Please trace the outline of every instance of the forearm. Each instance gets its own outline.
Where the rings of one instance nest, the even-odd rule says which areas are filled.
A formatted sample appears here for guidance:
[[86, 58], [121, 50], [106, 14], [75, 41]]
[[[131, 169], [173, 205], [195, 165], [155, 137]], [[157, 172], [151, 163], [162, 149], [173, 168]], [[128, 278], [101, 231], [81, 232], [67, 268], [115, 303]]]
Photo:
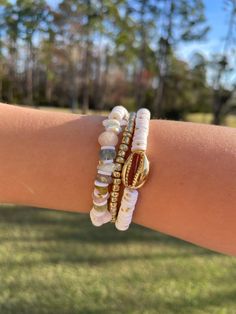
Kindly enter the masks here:
[[[181, 238], [206, 247], [227, 253], [236, 254], [236, 192], [236, 129], [217, 127], [198, 124], [151, 120], [147, 154], [151, 163], [150, 175], [145, 185], [140, 190], [139, 199], [133, 217], [134, 222]], [[91, 208], [91, 197], [98, 159], [99, 145], [97, 141], [98, 135], [103, 129], [101, 122], [104, 118], [97, 116], [80, 116], [76, 115], [41, 111], [14, 106], [0, 105], [0, 201], [6, 203], [22, 204], [55, 209], [82, 212], [89, 212]]]

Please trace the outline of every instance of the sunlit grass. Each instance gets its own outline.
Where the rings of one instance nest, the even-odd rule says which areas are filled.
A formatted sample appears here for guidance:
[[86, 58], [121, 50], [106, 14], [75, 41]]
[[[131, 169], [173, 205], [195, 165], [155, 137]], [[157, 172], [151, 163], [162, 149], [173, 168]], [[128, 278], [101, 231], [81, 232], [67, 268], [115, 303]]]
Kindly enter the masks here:
[[102, 313], [106, 314], [117, 313], [156, 313], [164, 314], [175, 313], [181, 314], [218, 313], [236, 313], [236, 259], [206, 250], [133, 224], [127, 232], [117, 232], [113, 224], [108, 224], [100, 228], [93, 227], [89, 220], [89, 215], [58, 212], [41, 209], [10, 206], [1, 206], [0, 211], [0, 263], [1, 267], [0, 296], [0, 314], [71, 314]]
[[[201, 123], [206, 123], [210, 124], [212, 121], [213, 117], [211, 113], [191, 113], [193, 114], [188, 114], [186, 118], [187, 121]], [[223, 124], [223, 125], [231, 127], [236, 127], [236, 115], [229, 115], [224, 119]]]

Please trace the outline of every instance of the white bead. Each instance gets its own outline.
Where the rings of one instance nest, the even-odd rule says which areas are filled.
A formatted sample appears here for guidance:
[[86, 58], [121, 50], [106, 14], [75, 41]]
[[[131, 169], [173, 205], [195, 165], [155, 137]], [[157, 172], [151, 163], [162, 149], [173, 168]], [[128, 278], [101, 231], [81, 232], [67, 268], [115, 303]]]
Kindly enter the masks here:
[[118, 135], [121, 131], [122, 129], [120, 127], [108, 126], [110, 127], [106, 127], [106, 131], [111, 132], [113, 132]]
[[141, 145], [136, 145], [132, 146], [131, 150], [132, 152], [136, 150], [141, 150], [146, 151], [147, 147], [147, 145], [143, 144]]
[[93, 193], [95, 196], [96, 197], [100, 197], [103, 199], [104, 197], [104, 199], [108, 199], [109, 197], [109, 193], [104, 194], [102, 197], [101, 196], [101, 195], [95, 188], [93, 192]]
[[97, 169], [105, 172], [113, 172], [115, 169], [115, 165], [114, 163], [110, 163], [108, 164], [101, 164], [97, 166]]
[[136, 120], [136, 127], [148, 129], [146, 128], [149, 128], [149, 122], [144, 120], [145, 121], [140, 120]]
[[151, 115], [149, 110], [145, 108], [140, 108], [137, 112], [137, 116], [144, 115], [150, 118]]
[[96, 217], [91, 209], [90, 214], [90, 218], [93, 225], [98, 227], [102, 225], [103, 224], [103, 220], [102, 216], [100, 217]]
[[97, 211], [94, 207], [91, 209], [91, 213], [94, 217], [99, 218], [97, 217], [102, 217], [104, 215], [104, 211]]
[[106, 131], [102, 133], [99, 136], [98, 141], [101, 146], [116, 146], [116, 145], [118, 142], [118, 138], [116, 134], [112, 132]]
[[111, 176], [113, 172], [114, 171], [106, 171], [98, 170], [97, 173], [108, 176]]
[[115, 150], [115, 147], [113, 146], [101, 146], [101, 150], [104, 149], [110, 149]]
[[121, 121], [123, 117], [121, 112], [117, 111], [114, 111], [110, 113], [108, 117], [110, 119], [115, 119], [119, 121], [120, 122]]
[[106, 119], [104, 120], [103, 120], [102, 124], [106, 127], [108, 127], [112, 125], [113, 126], [115, 125], [116, 127], [120, 127], [120, 124], [118, 120], [114, 119]]
[[112, 217], [111, 213], [107, 210], [103, 212], [99, 212], [92, 208], [92, 210], [90, 212], [90, 217], [91, 221], [94, 226], [98, 226], [98, 227], [110, 221], [111, 221]]
[[123, 118], [127, 117], [128, 113], [126, 108], [122, 106], [115, 106], [112, 110], [108, 117], [110, 119], [115, 119], [119, 121], [120, 122], [121, 122]]
[[132, 146], [136, 146], [145, 145], [147, 144], [147, 142], [144, 138], [143, 140], [139, 139], [135, 139], [132, 144]]
[[147, 142], [147, 136], [143, 135], [137, 135], [139, 136], [135, 136], [133, 139], [133, 140], [132, 144], [137, 141]]
[[111, 213], [107, 210], [106, 210], [103, 216], [103, 224], [108, 223], [110, 220], [111, 222], [112, 217]]
[[93, 204], [98, 206], [102, 206], [107, 204], [107, 200], [105, 199], [104, 201], [100, 203], [95, 203], [97, 202], [93, 200]]
[[[110, 159], [106, 160], [104, 160], [101, 162], [105, 165], [106, 164], [110, 164], [114, 162], [114, 160], [112, 159], [108, 160]], [[100, 166], [100, 165], [99, 164], [99, 166]]]
[[108, 185], [108, 183], [101, 182], [97, 180], [95, 180], [94, 183], [96, 186], [103, 187], [107, 187]]

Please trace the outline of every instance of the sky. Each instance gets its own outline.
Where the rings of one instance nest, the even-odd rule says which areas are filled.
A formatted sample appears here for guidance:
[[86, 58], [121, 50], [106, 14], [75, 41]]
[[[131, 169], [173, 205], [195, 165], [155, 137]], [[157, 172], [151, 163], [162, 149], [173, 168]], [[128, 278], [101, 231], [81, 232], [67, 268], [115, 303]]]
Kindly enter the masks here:
[[181, 44], [178, 49], [178, 54], [183, 58], [189, 61], [191, 59], [191, 55], [195, 52], [199, 52], [207, 57], [211, 55], [215, 52], [222, 52], [223, 48], [222, 41], [226, 35], [227, 31], [228, 11], [225, 10], [224, 0], [204, 0], [205, 8], [205, 13], [208, 25], [210, 26], [210, 30], [205, 40], [200, 42], [194, 42]]

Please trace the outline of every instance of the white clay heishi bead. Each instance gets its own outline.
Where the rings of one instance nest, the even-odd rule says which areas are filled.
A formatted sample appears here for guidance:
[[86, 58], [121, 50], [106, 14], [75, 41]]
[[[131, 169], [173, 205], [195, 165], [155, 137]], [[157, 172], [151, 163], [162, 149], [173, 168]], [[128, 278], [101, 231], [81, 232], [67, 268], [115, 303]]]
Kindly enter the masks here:
[[103, 160], [101, 164], [98, 165], [110, 164], [114, 162], [114, 159], [106, 159], [108, 160]]
[[99, 170], [96, 172], [102, 175], [109, 176], [111, 176], [113, 172], [114, 171], [105, 171]]
[[149, 129], [149, 123], [148, 122], [144, 122], [139, 120], [140, 121], [137, 121], [136, 125], [136, 129]]
[[145, 140], [135, 140], [132, 146], [132, 147], [137, 146], [143, 146], [147, 144], [147, 141]]
[[91, 211], [93, 216], [96, 217], [102, 217], [103, 216], [105, 211], [98, 211], [94, 208], [92, 208]]
[[107, 193], [101, 196], [101, 194], [96, 190], [98, 189], [94, 189], [93, 194], [95, 197], [101, 197], [103, 199], [108, 199], [109, 197], [109, 193]]
[[112, 218], [112, 214], [107, 210], [106, 210], [102, 218], [103, 220], [103, 224], [110, 222]]
[[125, 188], [124, 191], [124, 196], [126, 196], [130, 198], [132, 202], [136, 202], [138, 197], [138, 191], [134, 189]]
[[98, 139], [99, 144], [102, 146], [116, 146], [118, 142], [118, 138], [117, 135], [112, 132], [106, 131], [102, 133], [101, 133]]
[[105, 121], [104, 119], [102, 123], [105, 127], [114, 126], [115, 126], [119, 128], [120, 126], [120, 124], [118, 120], [114, 119], [105, 119]]
[[121, 113], [117, 111], [113, 111], [115, 112], [111, 112], [109, 116], [109, 119], [116, 119], [120, 122], [122, 119], [123, 118]]
[[93, 225], [98, 227], [102, 225], [103, 225], [103, 219], [102, 215], [101, 217], [97, 217], [94, 215], [93, 208], [90, 212], [90, 218]]
[[147, 136], [144, 135], [146, 134], [142, 134], [142, 135], [135, 136], [133, 139], [133, 140], [132, 144], [138, 141], [146, 142], [147, 144]]
[[147, 147], [147, 145], [143, 145], [145, 144], [141, 145], [136, 145], [132, 146], [131, 151], [139, 150], [146, 151]]
[[106, 199], [102, 201], [104, 202], [98, 202], [94, 200], [93, 199], [93, 204], [98, 206], [102, 206], [106, 204], [107, 204], [107, 200]]
[[144, 115], [148, 117], [150, 120], [150, 115], [151, 117], [150, 112], [149, 110], [145, 108], [142, 108], [137, 111], [137, 116]]
[[[101, 150], [106, 149], [110, 149], [115, 150], [115, 147], [113, 146], [101, 146]], [[110, 160], [112, 160], [111, 158]]]
[[101, 182], [97, 180], [95, 180], [94, 183], [96, 186], [103, 187], [108, 187], [109, 184], [107, 183]]

